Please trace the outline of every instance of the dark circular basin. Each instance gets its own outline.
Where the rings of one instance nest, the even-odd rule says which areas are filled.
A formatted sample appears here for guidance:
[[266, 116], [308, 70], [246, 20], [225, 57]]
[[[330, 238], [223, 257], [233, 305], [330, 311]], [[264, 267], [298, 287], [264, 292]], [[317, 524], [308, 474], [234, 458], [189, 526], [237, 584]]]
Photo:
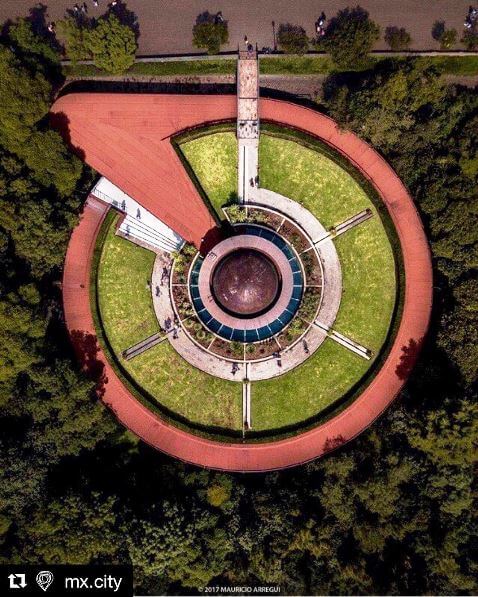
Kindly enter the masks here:
[[266, 311], [276, 300], [280, 287], [280, 276], [274, 263], [262, 252], [252, 249], [238, 249], [225, 256], [218, 264], [213, 273], [211, 286], [215, 299], [224, 310], [240, 317], [252, 317]]

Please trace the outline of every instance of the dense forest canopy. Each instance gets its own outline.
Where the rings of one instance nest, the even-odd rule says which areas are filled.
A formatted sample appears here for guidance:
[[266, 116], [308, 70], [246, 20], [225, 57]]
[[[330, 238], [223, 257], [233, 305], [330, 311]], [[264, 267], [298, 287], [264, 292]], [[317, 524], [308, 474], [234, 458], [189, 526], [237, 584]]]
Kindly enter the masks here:
[[419, 364], [395, 405], [360, 438], [327, 457], [295, 470], [261, 475], [228, 475], [191, 468], [155, 452], [124, 431], [94, 395], [94, 384], [77, 369], [63, 327], [59, 283], [68, 238], [94, 175], [67, 151], [60, 137], [48, 125], [47, 113], [58, 84], [58, 66], [41, 40], [18, 29], [0, 47], [0, 352], [1, 449], [0, 518], [1, 562], [133, 562], [138, 593], [189, 593], [215, 579], [227, 583], [278, 583], [284, 593], [320, 594], [337, 593], [477, 594], [478, 590], [476, 479], [478, 422], [476, 397], [478, 314], [477, 282], [478, 214], [478, 96], [474, 90], [444, 84], [436, 72], [416, 66], [413, 61], [383, 64], [374, 70], [350, 77], [332, 77], [326, 82], [322, 109], [376, 146], [397, 171], [417, 201], [431, 243], [435, 273], [433, 322]]

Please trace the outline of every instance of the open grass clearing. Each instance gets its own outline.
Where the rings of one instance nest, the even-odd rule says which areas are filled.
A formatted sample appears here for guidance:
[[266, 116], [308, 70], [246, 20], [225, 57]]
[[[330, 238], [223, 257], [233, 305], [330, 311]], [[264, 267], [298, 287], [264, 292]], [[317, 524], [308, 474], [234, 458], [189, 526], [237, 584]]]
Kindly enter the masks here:
[[151, 277], [155, 254], [115, 235], [116, 218], [114, 217], [106, 235], [99, 265], [97, 282], [98, 302], [105, 333], [118, 361], [140, 387], [162, 406], [190, 422], [211, 427], [240, 430], [242, 426], [242, 385], [213, 377], [191, 366], [172, 348], [167, 340], [129, 361], [125, 361], [121, 355], [123, 350], [160, 330], [152, 304], [151, 291], [147, 283]]
[[342, 347], [330, 339], [326, 339], [320, 348], [306, 361], [302, 365], [278, 378], [253, 383], [251, 397], [252, 426], [254, 431], [277, 429], [298, 423], [316, 415], [342, 397], [362, 376], [370, 365], [360, 357]]
[[340, 236], [335, 241], [342, 268], [343, 284], [342, 301], [334, 328], [377, 353], [385, 341], [393, 312], [396, 294], [395, 263], [391, 246], [375, 206], [359, 183], [337, 163], [325, 155], [294, 141], [263, 134], [260, 141], [261, 185], [297, 201], [313, 213], [327, 229], [368, 207], [375, 215], [370, 219]]
[[116, 218], [109, 229], [104, 243], [98, 271], [97, 285], [99, 301], [99, 307], [104, 328], [113, 349], [117, 354], [160, 330], [158, 322], [153, 309], [151, 291], [148, 285], [150, 281], [155, 257], [154, 253], [115, 235]]
[[225, 219], [221, 207], [228, 203], [237, 191], [237, 163], [238, 159], [237, 140], [234, 132], [219, 132], [210, 135], [206, 135], [180, 144], [180, 149], [194, 172], [211, 203], [220, 218]]

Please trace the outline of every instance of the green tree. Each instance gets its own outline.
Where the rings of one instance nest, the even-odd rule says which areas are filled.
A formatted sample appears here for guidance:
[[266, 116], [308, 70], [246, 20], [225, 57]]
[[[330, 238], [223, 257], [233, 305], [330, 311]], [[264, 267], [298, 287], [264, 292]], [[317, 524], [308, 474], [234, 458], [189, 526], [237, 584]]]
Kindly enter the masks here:
[[114, 510], [115, 502], [114, 498], [94, 492], [90, 497], [71, 493], [63, 496], [59, 499], [54, 499], [43, 509], [37, 508], [23, 528], [24, 535], [17, 555], [18, 561], [29, 562], [87, 564], [99, 558], [107, 558], [115, 555], [121, 542], [118, 533], [118, 526]]
[[42, 73], [38, 72], [32, 75], [28, 69], [23, 66], [19, 60], [10, 49], [0, 46], [0, 96], [2, 100], [0, 104], [0, 143], [6, 147], [15, 147], [23, 152], [23, 147], [31, 133], [32, 129], [48, 112], [52, 90], [51, 86]]
[[218, 54], [220, 50], [221, 45], [228, 43], [229, 39], [228, 27], [228, 23], [223, 19], [206, 11], [198, 16], [195, 24], [193, 28], [193, 45], [200, 49], [206, 49], [209, 54]]
[[278, 25], [277, 41], [279, 46], [284, 52], [292, 54], [303, 54], [307, 52], [309, 47], [309, 40], [303, 27], [287, 23]]
[[463, 34], [461, 41], [461, 43], [465, 46], [466, 50], [471, 51], [475, 51], [478, 46], [478, 30], [475, 25], [475, 30], [466, 30]]
[[49, 62], [53, 65], [59, 65], [59, 56], [58, 52], [52, 45], [50, 41], [36, 34], [33, 30], [31, 21], [25, 18], [20, 18], [8, 28], [8, 36], [10, 40], [19, 50], [28, 55], [34, 55], [37, 59], [36, 64], [39, 64], [38, 59]]
[[64, 19], [57, 22], [57, 36], [64, 46], [66, 56], [75, 64], [80, 60], [88, 59], [91, 55], [87, 45], [87, 41], [89, 30], [76, 19], [71, 16], [69, 16]]
[[442, 50], [451, 49], [456, 43], [457, 37], [457, 33], [456, 29], [446, 29], [440, 39], [440, 47]]
[[117, 16], [112, 11], [108, 15], [100, 19], [93, 28], [84, 32], [86, 43], [86, 48], [93, 57], [94, 62], [97, 67], [111, 74], [121, 74], [130, 68], [134, 63], [137, 47], [136, 37], [133, 29], [127, 25], [121, 23]]
[[457, 37], [457, 33], [456, 29], [446, 29], [445, 21], [435, 21], [432, 27], [432, 37], [440, 43], [440, 49], [444, 50], [452, 48], [456, 43]]
[[412, 42], [411, 36], [405, 28], [399, 28], [395, 26], [390, 26], [386, 28], [384, 36], [384, 40], [391, 49], [393, 51], [399, 51], [408, 50]]
[[4, 148], [18, 156], [29, 168], [34, 179], [47, 187], [54, 184], [62, 195], [72, 194], [82, 169], [80, 161], [68, 151], [58, 133], [49, 129], [45, 130], [44, 118], [49, 110], [52, 93], [52, 86], [41, 72], [32, 73], [20, 63], [11, 50], [0, 47], [0, 95], [3, 99], [0, 103], [0, 143]]
[[336, 64], [343, 68], [351, 68], [364, 62], [380, 35], [380, 27], [369, 18], [369, 13], [359, 6], [352, 8], [348, 7], [338, 12], [336, 16], [331, 19], [326, 29], [326, 33], [321, 42], [322, 47], [329, 53]]

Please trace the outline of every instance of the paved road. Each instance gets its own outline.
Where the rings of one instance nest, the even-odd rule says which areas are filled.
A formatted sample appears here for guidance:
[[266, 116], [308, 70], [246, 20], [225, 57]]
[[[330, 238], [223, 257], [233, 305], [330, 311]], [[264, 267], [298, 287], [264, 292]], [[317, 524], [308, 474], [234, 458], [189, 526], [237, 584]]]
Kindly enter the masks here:
[[[314, 32], [314, 23], [322, 9], [329, 18], [347, 4], [356, 5], [356, 0], [323, 1], [316, 0], [220, 0], [128, 0], [127, 7], [137, 14], [140, 26], [139, 53], [143, 55], [173, 53], [186, 53], [194, 51], [191, 42], [191, 29], [197, 15], [206, 9], [211, 12], [222, 11], [225, 18], [229, 21], [230, 43], [226, 50], [235, 50], [246, 33], [251, 41], [257, 41], [259, 46], [273, 46], [272, 19], [277, 23], [289, 21], [303, 25], [311, 37]], [[361, 0], [360, 4], [369, 11], [373, 19], [379, 23], [383, 29], [389, 25], [404, 26], [411, 34], [414, 41], [413, 47], [420, 50], [437, 49], [437, 45], [430, 35], [431, 27], [436, 20], [445, 20], [448, 26], [455, 28], [461, 33], [465, 16], [471, 0]], [[36, 3], [32, 0], [0, 0], [0, 21], [28, 14], [29, 9]], [[56, 20], [62, 17], [66, 8], [71, 8], [76, 0], [44, 0], [50, 20]], [[101, 14], [107, 4], [106, 0], [99, 0], [99, 8], [93, 7], [92, 0], [86, 0], [90, 15]], [[381, 40], [376, 49], [384, 49], [385, 45]]]

